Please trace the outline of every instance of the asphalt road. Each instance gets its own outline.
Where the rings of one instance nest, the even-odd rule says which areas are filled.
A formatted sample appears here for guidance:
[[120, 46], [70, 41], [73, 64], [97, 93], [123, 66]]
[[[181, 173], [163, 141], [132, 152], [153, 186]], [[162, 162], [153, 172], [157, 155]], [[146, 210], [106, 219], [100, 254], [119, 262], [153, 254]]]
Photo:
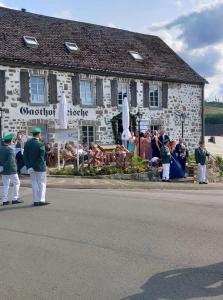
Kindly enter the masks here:
[[31, 192], [28, 188], [22, 190], [22, 196], [25, 201], [24, 205], [5, 207], [0, 206], [0, 300], [62, 299], [105, 300], [143, 300], [174, 299], [178, 300], [195, 299], [223, 299], [223, 191], [123, 191], [101, 190], [66, 190], [48, 189], [48, 199], [53, 203], [46, 207], [31, 207]]

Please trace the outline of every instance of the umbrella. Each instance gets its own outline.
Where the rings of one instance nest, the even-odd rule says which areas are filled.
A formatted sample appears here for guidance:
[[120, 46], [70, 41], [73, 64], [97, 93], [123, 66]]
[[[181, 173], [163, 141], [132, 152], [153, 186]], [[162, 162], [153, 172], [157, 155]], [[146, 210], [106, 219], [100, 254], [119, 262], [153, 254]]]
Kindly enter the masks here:
[[64, 93], [62, 93], [59, 105], [59, 125], [60, 129], [67, 129], [68, 124], [68, 120], [67, 111], [68, 110], [67, 105], [67, 101]]
[[126, 96], [123, 100], [122, 113], [122, 122], [123, 128], [122, 137], [122, 141], [125, 146], [127, 146], [127, 142], [131, 136], [131, 134], [129, 130], [130, 123], [129, 110], [128, 100]]
[[[60, 129], [67, 129], [68, 123], [68, 117], [67, 113], [68, 107], [66, 98], [64, 92], [63, 92], [60, 99], [59, 106], [58, 120], [58, 124]], [[60, 145], [58, 142], [58, 166], [60, 170]]]

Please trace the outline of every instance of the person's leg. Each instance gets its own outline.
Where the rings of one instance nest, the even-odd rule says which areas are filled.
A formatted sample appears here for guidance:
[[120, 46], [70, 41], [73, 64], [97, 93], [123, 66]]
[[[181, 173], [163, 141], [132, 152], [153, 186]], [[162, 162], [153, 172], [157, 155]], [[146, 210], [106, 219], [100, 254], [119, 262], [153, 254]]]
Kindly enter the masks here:
[[203, 175], [202, 170], [203, 172], [202, 165], [200, 164], [198, 164], [199, 176], [199, 183], [202, 183], [203, 177]]
[[46, 172], [36, 172], [37, 176], [38, 188], [39, 188], [38, 193], [39, 197], [39, 201], [44, 203], [46, 202], [45, 198], [46, 190]]
[[8, 194], [10, 183], [10, 176], [8, 175], [2, 175], [2, 180], [3, 184], [2, 191], [2, 198], [3, 204], [6, 203], [8, 203]]
[[202, 170], [203, 168], [202, 177], [202, 182], [205, 183], [206, 181], [206, 165], [201, 166], [203, 167]]
[[162, 179], [165, 180], [166, 180], [166, 164], [162, 164], [163, 168], [163, 172]]
[[14, 174], [10, 176], [11, 179], [13, 183], [13, 197], [12, 201], [17, 201], [19, 197], [20, 179], [19, 181], [19, 179], [18, 174]]
[[35, 203], [39, 203], [40, 199], [38, 198], [39, 194], [38, 191], [39, 187], [38, 189], [37, 179], [36, 172], [32, 172], [30, 175], [32, 183], [32, 188], [33, 202]]
[[170, 164], [166, 164], [166, 180], [170, 181], [169, 180], [170, 172]]

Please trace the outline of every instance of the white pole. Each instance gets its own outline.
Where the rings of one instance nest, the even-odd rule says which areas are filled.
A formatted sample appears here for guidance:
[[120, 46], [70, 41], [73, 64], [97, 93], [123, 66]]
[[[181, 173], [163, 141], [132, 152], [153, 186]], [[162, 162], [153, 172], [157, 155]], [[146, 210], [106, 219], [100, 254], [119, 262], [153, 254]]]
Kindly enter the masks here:
[[78, 136], [77, 140], [78, 138], [77, 145], [77, 165], [78, 171], [80, 167], [79, 162], [79, 126], [78, 129]]
[[58, 141], [58, 148], [57, 146], [58, 150], [58, 169], [60, 170], [61, 169], [60, 162], [60, 144]]

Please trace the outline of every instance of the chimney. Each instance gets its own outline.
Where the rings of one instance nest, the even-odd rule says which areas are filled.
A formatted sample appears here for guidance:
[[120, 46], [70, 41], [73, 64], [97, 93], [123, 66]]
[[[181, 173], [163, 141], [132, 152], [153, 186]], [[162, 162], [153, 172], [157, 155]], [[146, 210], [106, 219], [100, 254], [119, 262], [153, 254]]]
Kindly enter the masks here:
[[26, 9], [24, 8], [21, 9], [22, 12], [26, 12]]

